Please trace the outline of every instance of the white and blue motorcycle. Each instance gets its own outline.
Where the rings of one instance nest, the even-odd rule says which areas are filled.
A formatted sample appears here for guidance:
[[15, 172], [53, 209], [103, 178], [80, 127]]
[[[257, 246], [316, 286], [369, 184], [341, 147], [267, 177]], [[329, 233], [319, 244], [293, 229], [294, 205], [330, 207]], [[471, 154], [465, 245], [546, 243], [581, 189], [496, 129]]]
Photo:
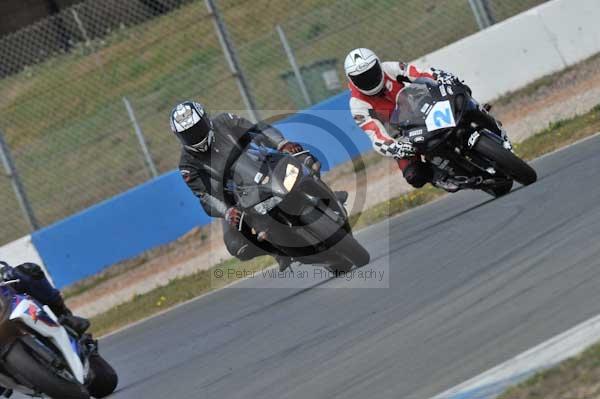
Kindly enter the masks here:
[[67, 327], [62, 325], [54, 313], [46, 306], [42, 305], [26, 294], [17, 293], [12, 287], [19, 280], [0, 282], [0, 386], [7, 388], [2, 396], [9, 396], [13, 390], [34, 397], [46, 397], [59, 399], [88, 399], [92, 397], [100, 398], [110, 395], [116, 388], [118, 381], [117, 373], [98, 353], [97, 342], [88, 334], [79, 335]]

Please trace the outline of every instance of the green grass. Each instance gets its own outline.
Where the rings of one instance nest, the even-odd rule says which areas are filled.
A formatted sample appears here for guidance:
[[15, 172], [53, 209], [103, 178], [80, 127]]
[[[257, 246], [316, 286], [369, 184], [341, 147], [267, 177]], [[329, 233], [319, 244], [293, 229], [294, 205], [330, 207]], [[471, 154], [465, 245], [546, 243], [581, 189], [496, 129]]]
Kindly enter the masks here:
[[419, 206], [425, 204], [446, 194], [446, 192], [431, 186], [426, 187], [418, 190], [411, 191], [408, 193], [378, 204], [364, 211], [351, 216], [351, 224], [357, 229], [374, 224], [391, 216], [399, 214], [405, 211]]
[[[0, 81], [0, 127], [6, 136], [34, 210], [44, 226], [146, 181], [149, 176], [122, 101], [123, 95], [131, 100], [159, 170], [165, 172], [175, 167], [178, 155], [177, 144], [168, 132], [167, 114], [176, 101], [188, 98], [198, 98], [213, 110], [240, 110], [244, 108], [234, 80], [228, 70], [210, 20], [201, 1], [195, 1], [169, 14], [130, 28], [117, 30], [101, 40], [93, 41], [89, 48], [81, 44], [74, 52], [61, 55]], [[230, 1], [220, 3], [233, 38], [238, 46], [239, 57], [260, 108], [275, 110], [296, 110], [296, 101], [280, 75], [290, 69], [274, 29], [275, 24], [282, 23], [301, 65], [332, 58], [338, 60], [338, 70], [348, 48], [359, 45], [370, 45], [386, 59], [412, 59], [477, 31], [470, 9], [464, 0], [426, 0], [419, 2], [380, 0], [366, 3], [362, 0], [278, 0]], [[27, 232], [7, 179], [0, 179], [0, 242], [6, 242]], [[544, 0], [506, 0], [496, 11], [500, 19], [538, 4]], [[389, 40], [390, 28], [398, 39]]]
[[[247, 274], [264, 269], [273, 264], [273, 259], [269, 257], [260, 257], [244, 263], [234, 259], [222, 262], [208, 270], [202, 271], [189, 276], [172, 280], [167, 285], [155, 289], [143, 295], [137, 295], [130, 301], [117, 306], [104, 313], [92, 318], [93, 330], [94, 335], [99, 336], [167, 309], [175, 305], [192, 299], [202, 294], [222, 287], [238, 279], [235, 275], [236, 273]], [[215, 277], [219, 275], [217, 271], [223, 271], [223, 278]]]
[[515, 145], [515, 150], [519, 155], [525, 159], [532, 159], [538, 156], [558, 149], [569, 143], [579, 140], [592, 134], [600, 131], [600, 103], [587, 113], [583, 115], [554, 123], [541, 132]]
[[[190, 276], [173, 280], [163, 287], [153, 290], [146, 294], [136, 296], [132, 301], [123, 304], [93, 318], [92, 330], [96, 335], [101, 335], [164, 310], [169, 307], [221, 287], [238, 279], [235, 275], [220, 279], [214, 278], [214, 271], [219, 270], [238, 270], [242, 275], [266, 268], [273, 263], [270, 257], [261, 257], [248, 262], [242, 262], [232, 259], [215, 266], [209, 270], [196, 273]], [[524, 141], [516, 147], [516, 153], [527, 159], [532, 159], [572, 143], [585, 137], [600, 131], [600, 104], [586, 114], [557, 123]], [[443, 191], [428, 186], [419, 190], [412, 191], [374, 206], [350, 218], [355, 230], [378, 222], [446, 195]]]

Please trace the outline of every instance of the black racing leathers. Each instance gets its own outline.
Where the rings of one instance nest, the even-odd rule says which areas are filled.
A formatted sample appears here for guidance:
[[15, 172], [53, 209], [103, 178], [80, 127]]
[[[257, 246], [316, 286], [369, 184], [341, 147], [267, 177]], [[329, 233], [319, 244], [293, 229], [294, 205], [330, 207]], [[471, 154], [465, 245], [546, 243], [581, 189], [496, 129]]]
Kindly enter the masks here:
[[223, 218], [226, 210], [235, 204], [232, 197], [224, 191], [226, 173], [253, 139], [257, 143], [272, 148], [280, 148], [286, 141], [282, 134], [276, 129], [268, 124], [262, 123], [255, 124], [244, 118], [228, 113], [223, 113], [213, 118], [215, 139], [207, 152], [194, 152], [185, 148], [182, 150], [179, 168], [183, 178], [191, 190], [200, 200], [202, 207], [209, 216]]

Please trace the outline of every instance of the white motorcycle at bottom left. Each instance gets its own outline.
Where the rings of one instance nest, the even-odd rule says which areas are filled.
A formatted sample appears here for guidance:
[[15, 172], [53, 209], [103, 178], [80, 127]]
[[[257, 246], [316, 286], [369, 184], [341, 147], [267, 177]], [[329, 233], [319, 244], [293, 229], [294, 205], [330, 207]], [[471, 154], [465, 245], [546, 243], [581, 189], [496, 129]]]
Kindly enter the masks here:
[[46, 397], [58, 399], [77, 399], [102, 398], [111, 394], [116, 388], [118, 381], [117, 373], [98, 353], [98, 343], [88, 334], [79, 335], [65, 326], [61, 325], [59, 319], [47, 306], [43, 306], [26, 294], [17, 293], [11, 286], [19, 280], [0, 283], [0, 386], [7, 388], [3, 396], [9, 396], [13, 390], [34, 397]]

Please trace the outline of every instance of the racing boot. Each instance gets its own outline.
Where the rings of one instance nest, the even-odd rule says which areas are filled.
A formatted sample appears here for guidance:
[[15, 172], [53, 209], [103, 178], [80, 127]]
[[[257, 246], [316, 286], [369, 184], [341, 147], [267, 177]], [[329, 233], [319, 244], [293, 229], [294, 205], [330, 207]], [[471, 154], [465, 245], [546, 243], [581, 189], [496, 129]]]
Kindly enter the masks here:
[[66, 306], [62, 297], [59, 297], [59, 299], [52, 303], [47, 304], [52, 311], [59, 319], [60, 322], [71, 329], [80, 336], [84, 334], [89, 328], [91, 324], [89, 320], [85, 318], [73, 315], [72, 311]]
[[460, 190], [460, 186], [454, 182], [453, 182], [449, 179], [439, 179], [441, 180], [436, 180], [432, 181], [432, 185], [436, 187], [440, 188], [450, 193], [454, 193]]
[[[280, 255], [273, 255], [273, 256], [277, 262], [279, 267], [279, 272], [283, 272], [289, 268], [290, 268], [292, 262], [293, 262], [292, 258], [286, 256]], [[267, 231], [261, 231], [256, 234], [257, 238], [259, 242], [267, 241], [269, 236]]]
[[448, 192], [453, 193], [462, 189], [474, 189], [481, 188], [481, 185], [485, 183], [484, 179], [479, 176], [472, 177], [462, 176], [454, 176], [450, 177], [444, 177], [431, 183], [435, 186], [443, 189]]
[[459, 191], [461, 187], [456, 182], [449, 178], [448, 174], [443, 172], [437, 168], [434, 168], [434, 171], [431, 183], [434, 186], [442, 189], [448, 192], [453, 193]]
[[334, 191], [335, 197], [339, 200], [342, 205], [345, 205], [347, 201], [349, 195], [347, 191]]
[[276, 255], [275, 258], [279, 266], [279, 272], [283, 272], [290, 268], [292, 263], [292, 258], [285, 256], [280, 255]]

